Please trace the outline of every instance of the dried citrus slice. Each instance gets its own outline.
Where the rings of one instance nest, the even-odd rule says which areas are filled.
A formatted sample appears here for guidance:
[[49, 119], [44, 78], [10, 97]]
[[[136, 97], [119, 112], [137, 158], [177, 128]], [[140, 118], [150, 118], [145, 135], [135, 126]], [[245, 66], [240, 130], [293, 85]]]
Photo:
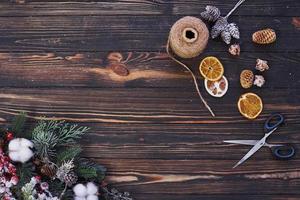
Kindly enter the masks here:
[[261, 112], [263, 108], [263, 103], [260, 97], [257, 95], [253, 93], [246, 93], [242, 95], [241, 95], [238, 101], [238, 108], [240, 113], [245, 117], [249, 119], [255, 119]]
[[216, 97], [221, 97], [225, 95], [228, 89], [228, 82], [225, 76], [221, 76], [223, 77], [220, 80], [216, 81], [210, 81], [206, 79], [205, 78], [204, 84], [205, 82], [205, 87], [207, 91], [211, 96]]
[[218, 59], [218, 58], [210, 56], [203, 59], [200, 64], [199, 69], [202, 76], [206, 79], [210, 81], [216, 81], [222, 78], [224, 71], [223, 65], [221, 63]]

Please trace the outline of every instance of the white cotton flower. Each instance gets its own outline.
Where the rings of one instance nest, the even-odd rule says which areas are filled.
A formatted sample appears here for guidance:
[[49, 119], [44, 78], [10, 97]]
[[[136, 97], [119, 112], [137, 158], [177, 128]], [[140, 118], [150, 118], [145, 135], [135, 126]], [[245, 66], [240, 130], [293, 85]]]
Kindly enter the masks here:
[[74, 200], [86, 200], [86, 198], [84, 197], [80, 197], [76, 196], [75, 195]]
[[32, 153], [31, 149], [27, 148], [24, 148], [23, 150], [19, 152], [20, 157], [19, 161], [23, 163], [27, 162], [29, 160], [33, 157], [33, 151]]
[[87, 195], [87, 190], [86, 186], [85, 186], [82, 184], [78, 184], [74, 186], [73, 189], [74, 192], [77, 197], [86, 197]]
[[13, 152], [9, 152], [9, 157], [11, 160], [16, 162], [20, 160], [20, 156], [18, 152], [11, 151]]
[[9, 151], [18, 151], [20, 148], [20, 142], [19, 138], [15, 139], [14, 139], [10, 141], [8, 147]]
[[89, 184], [88, 182], [86, 186], [87, 188], [87, 194], [90, 195], [94, 195], [98, 192], [98, 188], [93, 182], [89, 182]]
[[33, 148], [34, 145], [33, 142], [30, 141], [30, 140], [23, 138], [21, 138], [21, 144], [20, 144], [22, 148], [26, 148], [24, 147], [29, 148]]
[[30, 149], [32, 149], [34, 145], [30, 140], [23, 138], [16, 138], [10, 141], [8, 146], [9, 156], [11, 159], [12, 160], [16, 162], [20, 162], [24, 163], [31, 159], [33, 155], [33, 151]]
[[91, 195], [87, 196], [86, 200], [98, 200], [99, 199], [97, 195]]
[[2, 187], [1, 185], [0, 190], [0, 194], [4, 193], [5, 191], [5, 187]]

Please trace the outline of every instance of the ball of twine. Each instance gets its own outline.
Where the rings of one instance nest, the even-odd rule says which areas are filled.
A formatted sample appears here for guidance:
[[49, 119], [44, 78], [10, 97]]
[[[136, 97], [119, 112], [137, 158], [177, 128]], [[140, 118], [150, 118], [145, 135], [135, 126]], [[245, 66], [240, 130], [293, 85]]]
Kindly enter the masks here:
[[[194, 17], [186, 16], [177, 21], [172, 27], [169, 36], [168, 41], [166, 47], [166, 51], [170, 58], [179, 64], [187, 70], [192, 76], [196, 91], [199, 96], [201, 100], [212, 116], [216, 116], [208, 104], [203, 97], [200, 91], [196, 76], [190, 68], [185, 64], [176, 58], [173, 53], [182, 58], [190, 58], [198, 56], [205, 48], [207, 44], [208, 40], [209, 34], [208, 30], [205, 24], [199, 19]], [[172, 48], [173, 52], [170, 51]]]
[[202, 51], [206, 48], [209, 36], [209, 32], [206, 25], [203, 23], [201, 19], [195, 17], [187, 16], [178, 20], [172, 27], [170, 31], [169, 38], [169, 40], [170, 46], [173, 52], [178, 56], [182, 58], [190, 58], [198, 56]]

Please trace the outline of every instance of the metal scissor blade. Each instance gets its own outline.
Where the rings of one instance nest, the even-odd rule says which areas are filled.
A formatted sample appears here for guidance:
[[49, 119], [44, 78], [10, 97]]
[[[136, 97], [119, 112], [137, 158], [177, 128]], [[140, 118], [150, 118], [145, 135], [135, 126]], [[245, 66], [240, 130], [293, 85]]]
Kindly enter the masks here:
[[232, 168], [235, 168], [244, 162], [255, 153], [262, 147], [264, 146], [267, 138], [268, 137], [278, 128], [276, 128], [271, 131], [265, 134], [265, 136], [254, 145], [242, 159]]
[[235, 144], [250, 145], [254, 146], [259, 140], [226, 140], [222, 142], [226, 143]]
[[[222, 142], [226, 143], [233, 144], [250, 145], [253, 146], [260, 140], [226, 140]], [[265, 143], [264, 146], [271, 148], [271, 147], [275, 147], [284, 146], [283, 144], [273, 144]]]

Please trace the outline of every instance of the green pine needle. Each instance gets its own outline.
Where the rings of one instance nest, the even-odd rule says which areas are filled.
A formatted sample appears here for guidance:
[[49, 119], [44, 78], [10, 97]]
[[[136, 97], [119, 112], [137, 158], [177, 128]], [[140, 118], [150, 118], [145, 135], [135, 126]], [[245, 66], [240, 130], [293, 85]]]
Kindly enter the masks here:
[[[80, 177], [87, 179], [93, 178], [98, 180], [99, 181], [103, 180], [105, 177], [106, 169], [105, 167], [90, 160], [83, 158], [82, 158], [78, 160], [76, 171]], [[93, 175], [94, 177], [91, 176]], [[96, 175], [95, 173], [96, 171]]]
[[64, 161], [69, 160], [71, 160], [78, 156], [82, 151], [82, 148], [79, 146], [74, 146], [72, 147], [68, 147], [61, 152], [57, 154], [57, 162], [55, 162], [59, 165], [61, 165]]
[[37, 150], [38, 155], [42, 158], [46, 157], [47, 158], [54, 157], [56, 154], [57, 147], [65, 145], [75, 144], [76, 140], [81, 138], [89, 129], [88, 127], [78, 127], [78, 125], [71, 125], [62, 121], [50, 121], [40, 120], [38, 124], [34, 129], [32, 133], [32, 140], [34, 143]]
[[20, 137], [22, 133], [24, 125], [26, 121], [27, 115], [25, 112], [21, 112], [13, 119], [12, 126], [12, 130], [15, 135], [15, 136], [19, 136]]
[[98, 177], [97, 170], [95, 168], [91, 167], [83, 166], [81, 166], [77, 168], [76, 171], [79, 176], [80, 177], [86, 179], [96, 178]]

